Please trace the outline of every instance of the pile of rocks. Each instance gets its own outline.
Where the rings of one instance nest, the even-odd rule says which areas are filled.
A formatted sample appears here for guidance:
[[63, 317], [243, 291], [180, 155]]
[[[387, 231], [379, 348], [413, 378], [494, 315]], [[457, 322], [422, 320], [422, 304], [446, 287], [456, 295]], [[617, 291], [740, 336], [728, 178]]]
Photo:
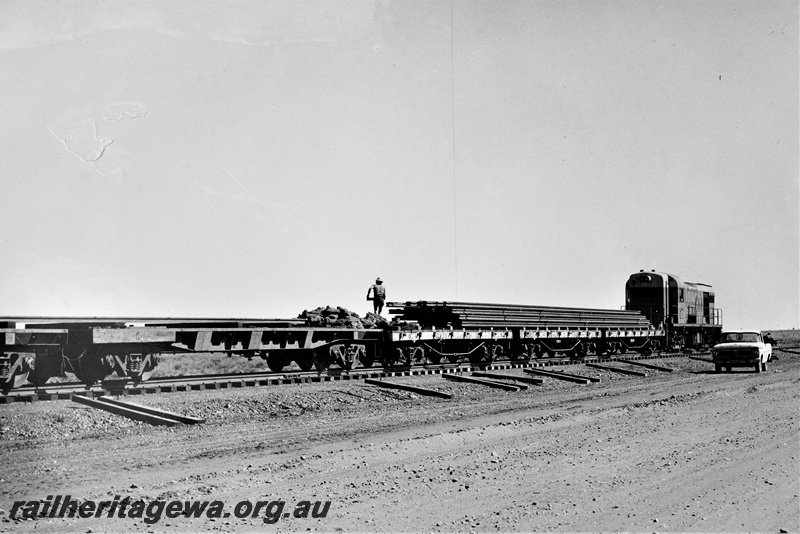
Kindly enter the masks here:
[[385, 329], [390, 327], [389, 322], [384, 318], [370, 312], [363, 319], [356, 313], [341, 307], [326, 306], [317, 308], [312, 310], [305, 310], [297, 317], [305, 320], [309, 326], [317, 326], [356, 329], [367, 329], [378, 328]]

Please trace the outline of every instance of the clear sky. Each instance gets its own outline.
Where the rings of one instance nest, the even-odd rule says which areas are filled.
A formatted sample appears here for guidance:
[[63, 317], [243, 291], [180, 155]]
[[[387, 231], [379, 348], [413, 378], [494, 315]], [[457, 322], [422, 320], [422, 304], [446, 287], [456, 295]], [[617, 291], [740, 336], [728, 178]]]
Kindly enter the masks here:
[[340, 305], [364, 315], [366, 290], [377, 275], [384, 278], [389, 300], [460, 300], [617, 309], [624, 304], [624, 284], [631, 273], [650, 268], [714, 286], [726, 327], [785, 328], [800, 327], [798, 1], [354, 1], [7, 1], [0, 2], [0, 315], [74, 315], [288, 317], [321, 305]]

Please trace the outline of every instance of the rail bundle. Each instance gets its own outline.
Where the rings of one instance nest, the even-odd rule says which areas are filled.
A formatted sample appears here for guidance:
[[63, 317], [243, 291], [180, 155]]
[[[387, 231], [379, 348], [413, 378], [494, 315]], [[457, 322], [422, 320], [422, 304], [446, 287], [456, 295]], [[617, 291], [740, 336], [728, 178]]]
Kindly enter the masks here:
[[482, 328], [526, 327], [533, 328], [611, 328], [646, 329], [650, 327], [650, 321], [638, 311], [554, 307], [523, 305], [452, 302], [420, 302], [388, 303], [389, 313], [396, 315], [402, 321], [414, 321], [425, 327]]
[[419, 327], [417, 331], [405, 329], [393, 333], [393, 341], [399, 346], [395, 350], [406, 359], [440, 361], [443, 357], [454, 362], [464, 357], [475, 363], [506, 357], [516, 360], [563, 354], [570, 357], [582, 357], [591, 354], [657, 350], [663, 345], [664, 329], [655, 328], [641, 312], [636, 311], [478, 303], [417, 301], [419, 302], [387, 303], [390, 313], [404, 323], [411, 322]]

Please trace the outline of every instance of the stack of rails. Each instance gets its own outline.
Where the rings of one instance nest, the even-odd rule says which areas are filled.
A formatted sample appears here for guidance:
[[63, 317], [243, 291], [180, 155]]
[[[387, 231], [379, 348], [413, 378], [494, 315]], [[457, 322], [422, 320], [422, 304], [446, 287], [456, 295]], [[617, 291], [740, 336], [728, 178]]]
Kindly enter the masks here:
[[397, 302], [386, 303], [389, 313], [398, 316], [399, 320], [416, 322], [420, 327], [480, 329], [526, 328], [530, 329], [591, 328], [647, 329], [652, 327], [647, 318], [638, 311], [594, 309], [481, 303], [418, 301], [401, 303]]

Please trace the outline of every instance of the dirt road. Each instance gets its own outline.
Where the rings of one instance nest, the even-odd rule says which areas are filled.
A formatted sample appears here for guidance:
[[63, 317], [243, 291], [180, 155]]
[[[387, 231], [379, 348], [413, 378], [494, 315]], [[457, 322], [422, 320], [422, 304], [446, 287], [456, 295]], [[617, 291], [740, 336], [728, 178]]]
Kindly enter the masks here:
[[[765, 373], [712, 374], [711, 365], [684, 358], [660, 361], [677, 372], [648, 371], [648, 377], [630, 377], [574, 365], [568, 371], [602, 378], [600, 383], [581, 385], [551, 380], [522, 392], [510, 393], [428, 377], [397, 379], [455, 393], [450, 401], [377, 388], [354, 382], [146, 396], [139, 402], [208, 418], [205, 425], [173, 429], [155, 428], [123, 420], [64, 401], [0, 407], [2, 469], [0, 529], [17, 532], [306, 531], [550, 531], [795, 532], [800, 530], [800, 402], [800, 357], [784, 357]], [[143, 518], [35, 519], [18, 521], [8, 518], [15, 500], [38, 500], [58, 494], [95, 502], [114, 498], [222, 501], [230, 517], [166, 518], [149, 525]], [[237, 519], [231, 511], [241, 501], [286, 501], [284, 512], [291, 512], [299, 501], [331, 501], [325, 518], [280, 517], [276, 524], [264, 523], [265, 510], [256, 518]]]

